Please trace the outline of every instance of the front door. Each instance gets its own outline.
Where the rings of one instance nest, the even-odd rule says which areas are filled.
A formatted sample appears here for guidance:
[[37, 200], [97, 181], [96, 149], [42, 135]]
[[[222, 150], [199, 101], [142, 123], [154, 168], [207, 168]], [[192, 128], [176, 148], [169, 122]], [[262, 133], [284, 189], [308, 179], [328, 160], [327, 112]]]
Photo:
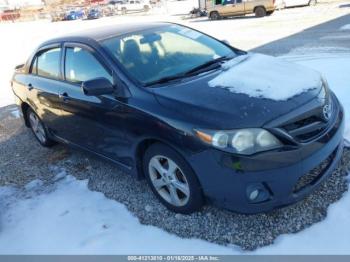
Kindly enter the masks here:
[[101, 63], [96, 52], [88, 47], [71, 45], [66, 45], [64, 50], [65, 54], [64, 63], [64, 76], [65, 82], [61, 87], [59, 94], [61, 101], [61, 127], [59, 135], [62, 138], [70, 142], [118, 161], [120, 146], [125, 143], [124, 134], [122, 123], [124, 109], [124, 105], [115, 97], [111, 95], [88, 96], [84, 94], [81, 88], [81, 82], [100, 77], [104, 77], [113, 83], [112, 71], [107, 67]]

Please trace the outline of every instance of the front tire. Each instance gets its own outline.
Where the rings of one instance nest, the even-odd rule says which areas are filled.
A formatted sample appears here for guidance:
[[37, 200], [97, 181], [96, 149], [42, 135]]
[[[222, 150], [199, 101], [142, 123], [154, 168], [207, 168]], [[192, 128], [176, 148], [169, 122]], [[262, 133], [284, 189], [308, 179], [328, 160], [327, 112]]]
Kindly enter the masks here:
[[53, 145], [54, 141], [49, 138], [48, 134], [47, 129], [44, 124], [36, 113], [30, 108], [28, 108], [27, 113], [27, 118], [31, 129], [35, 137], [41, 145], [45, 147], [49, 147]]
[[255, 9], [255, 13], [254, 11], [256, 17], [262, 17], [266, 16], [266, 11], [264, 7], [258, 6], [260, 7], [258, 7]]
[[158, 143], [152, 145], [146, 150], [143, 161], [143, 168], [147, 181], [153, 192], [163, 205], [167, 207], [170, 210], [177, 213], [188, 214], [195, 212], [201, 209], [204, 202], [201, 188], [198, 180], [195, 174], [187, 162], [183, 159], [181, 155], [171, 148], [162, 144]]
[[214, 11], [210, 13], [210, 19], [213, 20], [219, 20], [221, 17], [217, 11]]

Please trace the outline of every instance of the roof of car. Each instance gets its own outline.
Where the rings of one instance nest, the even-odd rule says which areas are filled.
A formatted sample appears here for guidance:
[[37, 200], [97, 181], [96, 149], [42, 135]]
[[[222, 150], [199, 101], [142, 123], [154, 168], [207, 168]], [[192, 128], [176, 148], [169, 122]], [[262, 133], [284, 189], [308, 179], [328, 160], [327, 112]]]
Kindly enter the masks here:
[[140, 23], [120, 24], [112, 25], [101, 27], [93, 28], [63, 35], [61, 36], [47, 41], [40, 46], [42, 46], [54, 43], [67, 41], [84, 40], [91, 40], [100, 41], [112, 37], [130, 33], [149, 29], [171, 24], [166, 22], [149, 22], [147, 23]]

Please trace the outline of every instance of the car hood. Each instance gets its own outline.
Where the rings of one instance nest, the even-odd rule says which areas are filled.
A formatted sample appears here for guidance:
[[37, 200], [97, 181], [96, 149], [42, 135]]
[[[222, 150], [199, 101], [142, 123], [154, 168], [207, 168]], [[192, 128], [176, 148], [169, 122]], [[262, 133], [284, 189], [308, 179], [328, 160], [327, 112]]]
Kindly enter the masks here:
[[[193, 124], [208, 128], [221, 129], [227, 129], [251, 127], [261, 127], [266, 123], [292, 111], [316, 97], [322, 86], [322, 79], [320, 74], [310, 69], [272, 57], [250, 53], [246, 55], [237, 57], [229, 61], [229, 66], [224, 64], [221, 69], [210, 72], [161, 87], [152, 88], [156, 98], [161, 105], [183, 119], [190, 120]], [[284, 99], [278, 99], [275, 93], [286, 86], [291, 87], [295, 86], [300, 92], [296, 94], [293, 88], [287, 94], [279, 95]], [[260, 91], [266, 87], [270, 89], [262, 96], [258, 93], [254, 92], [254, 86]], [[222, 80], [223, 74], [227, 74], [223, 82]], [[243, 68], [243, 72], [238, 71]], [[235, 89], [236, 84], [239, 88]]]

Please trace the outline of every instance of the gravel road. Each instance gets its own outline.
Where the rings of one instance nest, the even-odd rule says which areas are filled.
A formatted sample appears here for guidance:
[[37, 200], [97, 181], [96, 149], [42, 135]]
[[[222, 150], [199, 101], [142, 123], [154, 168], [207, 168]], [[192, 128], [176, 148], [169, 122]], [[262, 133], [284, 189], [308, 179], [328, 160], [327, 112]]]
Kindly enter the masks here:
[[132, 177], [121, 172], [112, 164], [89, 154], [71, 149], [62, 145], [57, 145], [49, 149], [41, 147], [33, 137], [30, 130], [24, 127], [15, 106], [0, 107], [0, 186], [13, 185], [21, 188], [31, 181], [39, 179], [46, 184], [54, 183], [54, 177], [61, 172], [65, 172], [79, 179], [89, 179], [89, 186], [91, 190], [103, 192], [107, 197], [122, 203], [144, 224], [157, 226], [169, 232], [188, 238], [193, 237], [224, 245], [237, 245], [246, 250], [251, 250], [270, 244], [281, 234], [298, 232], [311, 225], [326, 218], [328, 206], [338, 200], [348, 188], [345, 176], [350, 165], [350, 150], [346, 149], [343, 154], [341, 163], [328, 180], [323, 184], [311, 195], [299, 203], [266, 214], [250, 215], [237, 214], [216, 208], [212, 206], [206, 206], [203, 211], [188, 216], [176, 214], [168, 211], [157, 201], [144, 181], [137, 181]]

